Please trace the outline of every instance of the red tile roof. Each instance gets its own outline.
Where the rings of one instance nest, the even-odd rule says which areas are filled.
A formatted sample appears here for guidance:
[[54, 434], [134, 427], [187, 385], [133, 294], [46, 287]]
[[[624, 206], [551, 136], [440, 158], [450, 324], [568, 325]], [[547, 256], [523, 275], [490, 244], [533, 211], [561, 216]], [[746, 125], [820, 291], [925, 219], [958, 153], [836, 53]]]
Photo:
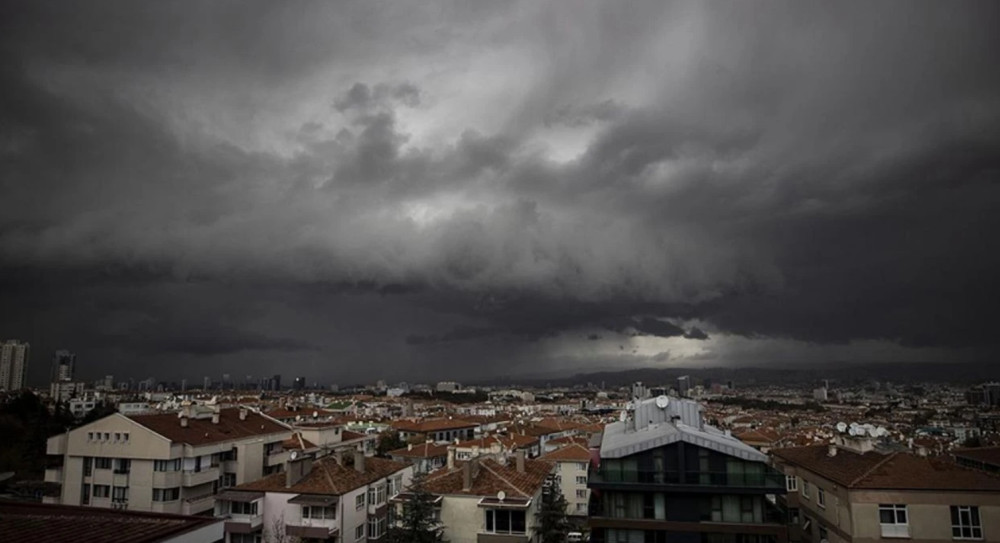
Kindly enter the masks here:
[[478, 423], [457, 419], [430, 419], [418, 421], [402, 420], [392, 421], [391, 426], [397, 430], [418, 433], [424, 433], [455, 429], [470, 428], [478, 426]]
[[566, 461], [589, 462], [591, 458], [591, 454], [588, 448], [577, 443], [573, 443], [540, 456], [540, 459], [551, 461]]
[[[286, 473], [276, 473], [253, 482], [243, 484], [232, 489], [239, 491], [254, 491], [308, 494], [341, 495], [386, 477], [407, 468], [409, 464], [376, 457], [365, 458], [365, 472], [359, 472], [351, 465], [339, 465], [334, 457], [329, 456], [315, 461], [309, 474], [290, 487], [286, 487]], [[345, 457], [345, 464], [353, 460]]]
[[112, 541], [119, 543], [150, 543], [179, 535], [221, 521], [211, 517], [198, 517], [60, 505], [0, 501], [0, 532], [4, 541], [34, 541], [50, 543], [101, 543]]
[[[471, 461], [474, 473], [472, 487], [468, 490], [463, 489], [464, 478], [463, 465], [451, 470], [440, 470], [431, 474], [424, 483], [428, 491], [435, 494], [460, 494], [478, 496], [496, 496], [497, 492], [502, 490], [509, 496], [531, 498], [541, 489], [542, 484], [553, 468], [553, 463], [537, 460], [525, 459], [525, 472], [517, 472], [515, 459], [510, 458], [505, 466], [492, 459], [478, 459]], [[478, 470], [474, 467], [478, 463]]]
[[128, 418], [175, 442], [197, 445], [201, 445], [256, 436], [291, 432], [288, 427], [251, 411], [247, 413], [245, 421], [239, 418], [239, 408], [221, 409], [219, 423], [215, 425], [210, 418], [199, 419], [189, 418], [187, 427], [182, 427], [177, 413], [141, 415], [135, 415]]
[[839, 448], [835, 456], [828, 456], [828, 445], [811, 446], [771, 450], [773, 455], [848, 488], [855, 489], [926, 490], [965, 490], [1000, 491], [1000, 478], [960, 466], [952, 462], [939, 458], [929, 458], [901, 452], [882, 454], [873, 451], [862, 454]]
[[422, 458], [447, 457], [448, 445], [437, 445], [432, 442], [426, 442], [388, 452], [387, 454], [391, 457]]
[[979, 448], [973, 448], [957, 449], [952, 453], [956, 456], [965, 458], [993, 465], [1000, 466], [1000, 447], [981, 447]]

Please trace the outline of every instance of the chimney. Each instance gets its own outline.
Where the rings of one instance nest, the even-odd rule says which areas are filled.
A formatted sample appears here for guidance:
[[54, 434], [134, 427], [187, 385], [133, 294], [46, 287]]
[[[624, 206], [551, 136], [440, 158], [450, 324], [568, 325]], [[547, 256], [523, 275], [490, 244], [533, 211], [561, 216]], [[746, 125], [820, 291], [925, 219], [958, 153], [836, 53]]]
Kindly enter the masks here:
[[342, 448], [339, 448], [334, 450], [334, 458], [336, 462], [339, 466], [344, 466], [344, 457], [343, 459], [344, 452]]
[[472, 470], [475, 460], [471, 460], [462, 465], [463, 483], [463, 491], [467, 491], [471, 490], [473, 481], [473, 475]]
[[287, 461], [285, 466], [286, 480], [285, 487], [290, 488], [300, 481], [311, 472], [313, 460], [311, 456], [304, 456], [295, 460]]
[[836, 456], [837, 452], [837, 446], [832, 443], [828, 445], [828, 454], [827, 452], [828, 457], [832, 457]]
[[517, 450], [515, 454], [516, 464], [516, 468], [519, 473], [525, 473], [525, 455], [523, 450]]
[[412, 451], [413, 447], [413, 445], [412, 443], [408, 443], [407, 448], [408, 451]]
[[239, 418], [241, 421], [246, 420], [248, 414], [248, 410], [244, 407], [239, 408]]
[[213, 424], [219, 424], [220, 418], [220, 413], [217, 411], [212, 413], [212, 419], [211, 419]]
[[354, 453], [354, 468], [357, 472], [361, 473], [365, 473], [365, 458], [364, 453], [360, 450], [356, 450]]
[[181, 416], [180, 419], [180, 424], [182, 428], [187, 428], [189, 424], [189, 418], [185, 416]]
[[453, 447], [449, 447], [447, 453], [447, 469], [452, 470], [455, 466], [455, 451]]

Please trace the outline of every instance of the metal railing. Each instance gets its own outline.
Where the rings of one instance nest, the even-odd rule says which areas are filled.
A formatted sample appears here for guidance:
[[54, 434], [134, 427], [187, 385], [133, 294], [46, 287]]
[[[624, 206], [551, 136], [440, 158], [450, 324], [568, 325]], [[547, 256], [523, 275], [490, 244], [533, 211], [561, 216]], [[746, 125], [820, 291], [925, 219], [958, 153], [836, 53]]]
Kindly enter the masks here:
[[590, 472], [589, 476], [592, 483], [632, 483], [662, 485], [681, 485], [737, 487], [755, 487], [781, 489], [785, 489], [785, 476], [779, 472], [768, 471], [756, 473], [722, 472], [711, 471], [707, 472], [693, 472], [638, 470], [604, 470], [598, 469]]

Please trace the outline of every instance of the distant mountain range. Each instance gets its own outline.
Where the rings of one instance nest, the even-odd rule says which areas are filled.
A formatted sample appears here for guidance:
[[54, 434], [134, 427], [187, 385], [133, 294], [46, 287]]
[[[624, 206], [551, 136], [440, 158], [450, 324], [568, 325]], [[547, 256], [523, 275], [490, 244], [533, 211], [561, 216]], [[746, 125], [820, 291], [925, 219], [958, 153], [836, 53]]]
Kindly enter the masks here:
[[933, 383], [971, 384], [1000, 379], [1000, 368], [991, 363], [895, 362], [831, 362], [798, 366], [687, 368], [637, 368], [574, 374], [570, 376], [560, 372], [483, 380], [480, 384], [503, 385], [512, 386], [516, 384], [528, 385], [571, 386], [590, 383], [608, 386], [624, 385], [638, 381], [650, 386], [676, 386], [678, 376], [691, 376], [693, 385], [707, 381], [725, 383], [732, 381], [735, 386], [751, 384], [818, 385], [828, 379], [832, 385], [850, 386], [875, 381], [904, 384]]

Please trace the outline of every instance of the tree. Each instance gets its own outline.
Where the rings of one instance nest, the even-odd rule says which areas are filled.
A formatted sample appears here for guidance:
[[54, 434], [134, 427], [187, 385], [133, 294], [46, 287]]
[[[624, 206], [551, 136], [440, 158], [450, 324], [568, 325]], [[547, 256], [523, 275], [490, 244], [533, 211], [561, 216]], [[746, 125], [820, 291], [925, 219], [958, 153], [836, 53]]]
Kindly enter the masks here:
[[554, 476], [550, 475], [546, 480], [543, 487], [540, 506], [536, 514], [538, 525], [536, 531], [540, 537], [541, 543], [564, 543], [570, 529], [570, 525], [566, 517], [567, 502], [561, 491], [558, 483]]
[[403, 503], [402, 514], [397, 525], [390, 528], [388, 532], [388, 543], [433, 543], [442, 541], [443, 535], [443, 527], [436, 518], [435, 509], [435, 496], [425, 488], [426, 475], [422, 473], [416, 473], [413, 478], [408, 492], [404, 495], [406, 499]]
[[376, 455], [383, 458], [387, 457], [387, 453], [407, 446], [406, 442], [400, 438], [398, 433], [394, 431], [389, 431], [387, 432], [383, 432], [379, 437], [376, 451]]

